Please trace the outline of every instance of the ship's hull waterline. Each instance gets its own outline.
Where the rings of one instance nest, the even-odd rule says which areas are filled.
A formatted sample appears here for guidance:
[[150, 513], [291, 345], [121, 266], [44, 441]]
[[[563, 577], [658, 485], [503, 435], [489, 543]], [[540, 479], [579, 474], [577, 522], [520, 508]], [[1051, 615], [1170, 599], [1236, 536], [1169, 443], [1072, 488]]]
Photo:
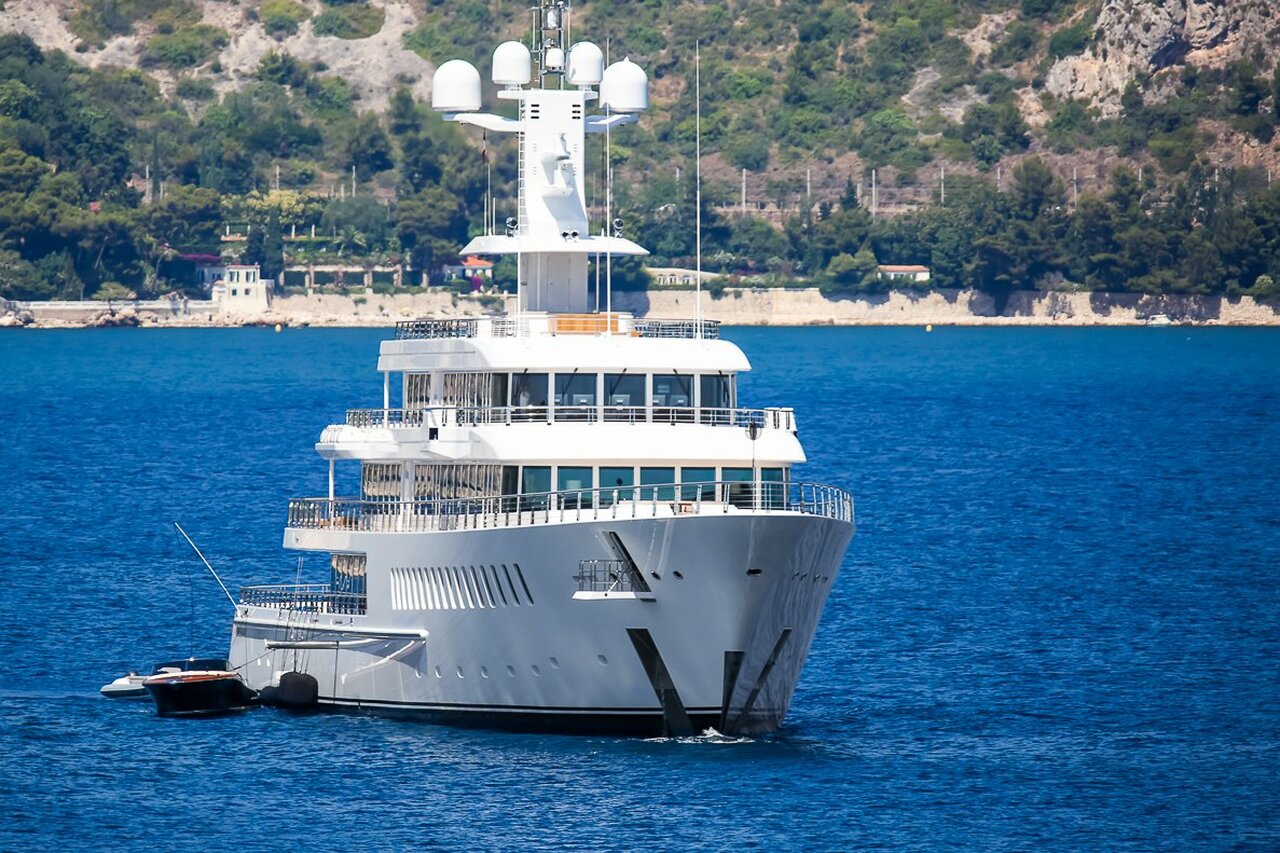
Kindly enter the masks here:
[[[367, 553], [368, 613], [355, 615], [240, 605], [233, 627], [230, 658], [251, 687], [261, 689], [291, 670], [316, 678], [321, 706], [460, 724], [528, 730], [658, 735], [695, 733], [709, 727], [735, 734], [769, 732], [781, 726], [824, 605], [853, 532], [851, 522], [782, 512], [600, 521], [530, 527], [421, 533], [350, 533], [348, 547]], [[577, 598], [579, 560], [607, 557], [610, 533], [622, 543], [651, 588], [645, 597]]]

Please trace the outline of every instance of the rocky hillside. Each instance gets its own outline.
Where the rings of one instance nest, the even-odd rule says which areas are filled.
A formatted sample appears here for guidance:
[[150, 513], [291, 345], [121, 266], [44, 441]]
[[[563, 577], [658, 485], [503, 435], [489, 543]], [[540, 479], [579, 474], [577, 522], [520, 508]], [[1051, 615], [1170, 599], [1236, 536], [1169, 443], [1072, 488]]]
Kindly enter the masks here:
[[[1194, 160], [1280, 171], [1280, 157], [1270, 143], [1280, 77], [1272, 77], [1280, 41], [1280, 0], [985, 0], [867, 0], [737, 0], [714, 4], [587, 0], [575, 9], [578, 30], [645, 64], [653, 77], [655, 110], [640, 132], [624, 142], [623, 154], [639, 169], [669, 160], [672, 143], [692, 154], [691, 94], [687, 85], [695, 39], [703, 44], [705, 167], [723, 182], [726, 203], [745, 168], [752, 200], [786, 203], [804, 182], [821, 198], [836, 199], [850, 175], [865, 181], [868, 168], [879, 168], [881, 186], [929, 195], [943, 170], [1008, 172], [1028, 151], [1046, 155], [1060, 175], [1075, 173], [1089, 186], [1100, 185], [1119, 161], [1179, 174]], [[526, 3], [492, 0], [456, 0], [450, 3], [392, 0], [8, 0], [0, 5], [0, 30], [26, 34], [43, 48], [60, 50], [89, 67], [139, 68], [195, 117], [216, 97], [253, 85], [265, 57], [286, 54], [310, 67], [315, 75], [345, 80], [359, 111], [384, 112], [397, 85], [427, 98], [433, 63], [459, 55], [483, 65], [497, 36], [520, 36]]]
[[[878, 264], [926, 263], [932, 286], [982, 289], [999, 301], [1018, 289], [1280, 296], [1280, 147], [1279, 1], [1083, 0], [584, 0], [575, 12], [574, 31], [644, 65], [652, 81], [652, 110], [613, 140], [614, 210], [658, 265], [692, 266], [698, 220], [706, 269], [780, 286], [815, 283], [837, 293], [899, 287], [878, 277]], [[521, 35], [526, 5], [515, 0], [0, 0], [0, 298], [119, 297], [189, 287], [200, 258], [228, 256], [258, 264], [274, 279], [292, 265], [406, 266], [439, 276], [489, 214], [512, 215], [513, 142], [447, 123], [425, 107], [435, 62], [462, 57], [486, 69], [495, 41]], [[701, 45], [703, 210], [695, 211], [693, 59]], [[588, 204], [599, 199], [605, 155], [601, 139], [589, 141]], [[612, 279], [617, 288], [646, 286], [640, 266], [616, 262]], [[510, 283], [514, 263], [495, 272]]]
[[[368, 110], [383, 111], [397, 83], [409, 83], [420, 97], [428, 96], [432, 65], [405, 45], [420, 23], [422, 4], [400, 0], [327, 6], [318, 1], [256, 0], [247, 3], [230, 0], [7, 0], [0, 11], [0, 32], [23, 33], [47, 50], [61, 50], [88, 66], [142, 69], [159, 83], [164, 93], [177, 95], [180, 82], [207, 82], [218, 94], [242, 89], [253, 82], [260, 62], [269, 52], [286, 53], [302, 61], [324, 63], [324, 74], [344, 78]], [[177, 44], [175, 50], [165, 51], [166, 40], [189, 34], [191, 45]], [[368, 10], [362, 15], [346, 15], [350, 6]]]

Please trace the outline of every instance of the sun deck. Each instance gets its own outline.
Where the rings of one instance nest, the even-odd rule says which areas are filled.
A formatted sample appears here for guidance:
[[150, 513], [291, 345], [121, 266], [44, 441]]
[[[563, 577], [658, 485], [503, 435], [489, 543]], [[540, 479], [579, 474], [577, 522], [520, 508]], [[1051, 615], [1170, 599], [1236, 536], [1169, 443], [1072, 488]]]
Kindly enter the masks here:
[[570, 314], [528, 313], [515, 316], [444, 319], [423, 319], [396, 322], [394, 340], [533, 337], [539, 336], [616, 334], [633, 337], [675, 339], [720, 339], [720, 321], [687, 319], [665, 320], [637, 319], [627, 314], [615, 312], [611, 314]]

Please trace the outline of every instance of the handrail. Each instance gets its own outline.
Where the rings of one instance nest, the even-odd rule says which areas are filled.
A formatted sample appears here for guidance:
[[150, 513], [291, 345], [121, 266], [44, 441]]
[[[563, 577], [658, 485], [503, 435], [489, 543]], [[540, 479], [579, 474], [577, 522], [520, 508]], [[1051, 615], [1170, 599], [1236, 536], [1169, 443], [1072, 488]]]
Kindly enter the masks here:
[[848, 491], [822, 484], [769, 481], [709, 481], [677, 484], [650, 484], [469, 498], [423, 499], [300, 498], [289, 501], [288, 528], [402, 532], [511, 527], [542, 524], [634, 518], [654, 518], [743, 513], [793, 513], [853, 522], [854, 502]]
[[632, 328], [642, 337], [664, 338], [707, 339], [718, 339], [720, 335], [720, 321], [714, 320], [635, 320]]
[[616, 312], [612, 314], [548, 314], [543, 322], [526, 322], [530, 317], [491, 317], [405, 320], [395, 323], [394, 340], [490, 337], [523, 337], [538, 334], [574, 334], [611, 332], [647, 338], [720, 339], [720, 322], [715, 320], [697, 320], [685, 319], [663, 320], [654, 319], [638, 320]]
[[240, 604], [252, 606], [264, 606], [306, 612], [358, 615], [366, 613], [367, 595], [360, 593], [334, 592], [329, 584], [286, 584], [282, 585], [260, 585], [240, 587]]
[[466, 338], [475, 337], [477, 333], [477, 319], [419, 319], [418, 320], [398, 321], [395, 326], [394, 339], [399, 340], [411, 339]]
[[425, 425], [462, 426], [557, 422], [594, 423], [602, 421], [610, 423], [658, 423], [667, 424], [696, 423], [704, 425], [746, 428], [753, 426], [763, 429], [796, 430], [794, 410], [790, 408], [768, 408], [762, 409], [653, 406], [515, 406], [471, 407], [467, 406], [414, 409], [349, 409], [346, 413], [346, 425], [365, 428], [418, 428]]

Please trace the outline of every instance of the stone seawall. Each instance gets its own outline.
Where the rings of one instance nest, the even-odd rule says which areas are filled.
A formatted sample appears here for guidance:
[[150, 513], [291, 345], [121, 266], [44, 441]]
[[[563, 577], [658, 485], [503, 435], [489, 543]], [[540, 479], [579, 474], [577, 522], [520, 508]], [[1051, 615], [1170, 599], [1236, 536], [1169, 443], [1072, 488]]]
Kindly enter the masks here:
[[[1161, 314], [1178, 323], [1237, 325], [1280, 325], [1280, 307], [1259, 303], [1247, 296], [1235, 299], [1201, 296], [1144, 296], [1136, 294], [1014, 292], [1002, 312], [997, 314], [992, 296], [974, 291], [940, 290], [917, 294], [900, 291], [883, 294], [828, 298], [815, 288], [794, 290], [729, 288], [717, 300], [703, 294], [703, 316], [736, 325], [922, 325], [1142, 325]], [[695, 295], [687, 290], [615, 294], [614, 308], [660, 319], [689, 317], [695, 314]]]
[[[1280, 307], [1242, 297], [1235, 299], [1201, 296], [1146, 296], [1127, 294], [1016, 292], [999, 314], [990, 295], [971, 291], [942, 290], [918, 294], [897, 291], [886, 294], [828, 298], [816, 289], [741, 289], [726, 289], [719, 299], [703, 294], [703, 316], [731, 325], [1140, 325], [1154, 321], [1211, 325], [1280, 326]], [[0, 326], [67, 327], [117, 325], [164, 326], [238, 326], [242, 325], [389, 326], [404, 318], [481, 316], [501, 310], [500, 298], [432, 292], [423, 294], [337, 296], [323, 295], [276, 297], [269, 311], [258, 314], [220, 313], [212, 302], [58, 302], [0, 303]], [[691, 318], [697, 313], [693, 291], [656, 291], [614, 294], [614, 309], [657, 319]]]

